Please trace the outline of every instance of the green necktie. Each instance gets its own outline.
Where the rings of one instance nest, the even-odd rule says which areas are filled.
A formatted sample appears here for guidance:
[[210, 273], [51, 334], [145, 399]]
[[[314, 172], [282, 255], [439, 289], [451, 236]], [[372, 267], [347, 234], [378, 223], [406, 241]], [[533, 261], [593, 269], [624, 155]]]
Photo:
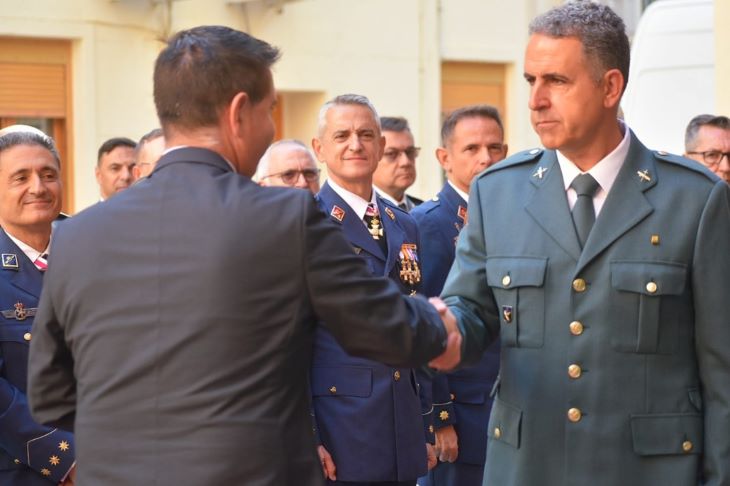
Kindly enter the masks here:
[[577, 176], [570, 185], [576, 192], [578, 197], [572, 212], [572, 216], [577, 235], [583, 249], [587, 240], [595, 219], [595, 214], [593, 202], [593, 197], [600, 186], [596, 180], [589, 174], [585, 173]]

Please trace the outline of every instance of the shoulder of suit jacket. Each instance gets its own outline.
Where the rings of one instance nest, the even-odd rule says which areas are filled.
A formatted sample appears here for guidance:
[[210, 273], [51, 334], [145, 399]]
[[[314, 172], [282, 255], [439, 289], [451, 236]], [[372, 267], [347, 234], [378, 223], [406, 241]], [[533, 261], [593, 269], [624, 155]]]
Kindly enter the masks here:
[[652, 151], [656, 159], [660, 161], [671, 163], [704, 175], [715, 181], [717, 176], [710, 171], [707, 167], [696, 161], [677, 155], [666, 152], [666, 151], [659, 150], [657, 151]]
[[521, 151], [493, 165], [480, 174], [477, 178], [481, 178], [492, 173], [512, 167], [532, 162], [540, 158], [545, 151], [539, 148], [528, 149], [530, 150]]

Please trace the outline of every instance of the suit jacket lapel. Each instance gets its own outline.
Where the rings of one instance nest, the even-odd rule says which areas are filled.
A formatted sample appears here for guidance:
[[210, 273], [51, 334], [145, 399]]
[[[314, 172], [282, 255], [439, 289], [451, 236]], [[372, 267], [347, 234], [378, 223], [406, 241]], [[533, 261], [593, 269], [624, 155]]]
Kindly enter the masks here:
[[576, 272], [580, 272], [587, 264], [617, 239], [648, 216], [654, 209], [643, 193], [655, 185], [658, 178], [653, 154], [641, 144], [637, 138], [631, 133], [631, 144], [625, 161], [621, 168], [601, 211], [596, 220], [577, 265]]
[[398, 212], [391, 209], [378, 197], [377, 200], [383, 226], [388, 249], [388, 253], [385, 268], [384, 275], [388, 275], [398, 260], [401, 247], [404, 242], [405, 235], [403, 231], [396, 221], [399, 215]]
[[530, 179], [531, 184], [536, 188], [532, 197], [527, 203], [525, 208], [539, 226], [567, 253], [577, 262], [581, 255], [581, 248], [576, 234], [567, 200], [561, 171], [554, 151], [546, 151], [536, 167], [536, 171], [531, 174]]
[[[362, 220], [360, 220], [352, 208], [325, 182], [317, 196], [321, 202], [323, 210], [328, 214], [333, 221], [341, 225], [346, 237], [351, 244], [363, 250], [384, 261], [386, 258], [379, 246], [368, 232]], [[341, 220], [334, 215], [334, 205], [345, 211]]]
[[0, 230], [0, 253], [7, 254], [15, 254], [18, 266], [14, 268], [2, 266], [1, 271], [10, 273], [8, 280], [14, 286], [35, 297], [39, 297], [42, 286], [42, 279], [43, 275], [28, 258], [7, 235], [4, 230]]

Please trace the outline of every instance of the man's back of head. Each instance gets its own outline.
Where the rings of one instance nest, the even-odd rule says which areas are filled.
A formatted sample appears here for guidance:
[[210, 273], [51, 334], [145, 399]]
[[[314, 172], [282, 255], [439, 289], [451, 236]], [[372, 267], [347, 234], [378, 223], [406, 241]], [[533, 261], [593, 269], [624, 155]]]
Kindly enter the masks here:
[[250, 176], [255, 172], [256, 164], [270, 143], [274, 130], [271, 112], [275, 103], [275, 95], [270, 68], [279, 58], [279, 51], [267, 43], [242, 32], [223, 26], [201, 26], [180, 32], [172, 37], [157, 59], [154, 72], [154, 98], [157, 112], [168, 146], [187, 145], [209, 148], [221, 154], [241, 173]]

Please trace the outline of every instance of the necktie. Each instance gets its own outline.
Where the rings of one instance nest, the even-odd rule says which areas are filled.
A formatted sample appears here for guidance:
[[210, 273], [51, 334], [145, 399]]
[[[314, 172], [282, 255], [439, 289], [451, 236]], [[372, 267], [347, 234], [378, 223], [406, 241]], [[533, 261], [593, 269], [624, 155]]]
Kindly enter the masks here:
[[572, 212], [572, 216], [575, 228], [582, 248], [584, 247], [592, 227], [595, 220], [595, 214], [593, 202], [593, 197], [599, 187], [598, 182], [588, 173], [578, 175], [570, 185], [576, 192], [578, 197]]
[[47, 270], [48, 266], [47, 260], [48, 256], [47, 252], [43, 254], [39, 255], [33, 263], [41, 272], [45, 272]]
[[399, 204], [398, 203], [398, 207], [404, 211], [408, 212], [408, 206], [406, 202], [405, 201]]
[[387, 245], [382, 225], [380, 219], [379, 211], [377, 205], [369, 203], [365, 213], [364, 220], [370, 234], [376, 241], [382, 250], [384, 255], [387, 256]]

